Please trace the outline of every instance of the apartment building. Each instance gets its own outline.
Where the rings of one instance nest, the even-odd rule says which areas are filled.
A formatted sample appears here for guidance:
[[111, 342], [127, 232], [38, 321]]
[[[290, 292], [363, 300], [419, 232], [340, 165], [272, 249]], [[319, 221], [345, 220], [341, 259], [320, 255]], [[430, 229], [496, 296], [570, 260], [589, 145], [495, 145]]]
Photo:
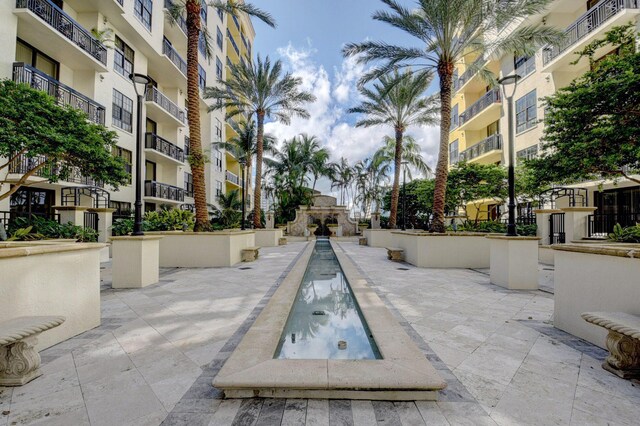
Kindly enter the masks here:
[[[466, 71], [465, 65], [482, 60], [495, 75], [504, 76], [516, 73], [522, 77], [518, 84], [514, 97], [516, 121], [515, 156], [517, 161], [538, 155], [544, 128], [544, 108], [540, 99], [552, 94], [589, 70], [589, 61], [585, 58], [575, 65], [570, 64], [577, 59], [576, 53], [594, 40], [601, 38], [613, 27], [633, 22], [640, 30], [640, 0], [555, 0], [544, 14], [532, 17], [522, 24], [542, 24], [564, 29], [567, 39], [561, 46], [542, 46], [534, 56], [517, 58], [512, 55], [490, 60], [469, 55], [456, 69], [453, 100], [449, 152], [451, 165], [462, 160], [484, 164], [508, 164], [508, 155], [506, 106], [499, 88], [491, 88], [477, 74]], [[598, 207], [597, 214], [613, 216], [606, 220], [622, 223], [640, 221], [640, 186], [624, 179], [616, 184], [608, 182], [601, 186], [599, 182], [585, 182], [559, 190], [553, 199], [555, 207], [568, 206], [572, 199], [579, 205]], [[479, 212], [480, 219], [497, 219], [506, 209], [493, 200], [485, 200]], [[595, 53], [597, 59], [611, 53], [613, 47], [606, 47]], [[524, 216], [531, 207], [521, 202], [519, 214]], [[474, 217], [477, 212], [473, 206], [468, 206], [469, 217]]]
[[[0, 0], [0, 78], [9, 78], [48, 92], [57, 98], [61, 104], [70, 104], [87, 112], [90, 119], [118, 133], [118, 146], [114, 153], [125, 159], [130, 173], [135, 179], [136, 149], [136, 93], [128, 75], [133, 72], [149, 75], [153, 82], [143, 105], [144, 123], [144, 209], [155, 210], [165, 205], [186, 209], [193, 209], [193, 183], [188, 161], [189, 133], [186, 115], [186, 21], [171, 22], [167, 15], [172, 0]], [[0, 211], [21, 214], [53, 215], [55, 206], [74, 204], [92, 207], [110, 207], [116, 209], [116, 214], [125, 214], [133, 209], [135, 191], [132, 185], [123, 186], [117, 192], [78, 174], [66, 182], [50, 183], [39, 177], [31, 178], [37, 182], [19, 190], [9, 199], [0, 202]], [[226, 138], [223, 111], [207, 112], [209, 102], [201, 98], [200, 107], [203, 150], [212, 157], [206, 166], [207, 198], [209, 203], [216, 205], [218, 195], [228, 180], [227, 169], [235, 167], [223, 150], [212, 145]], [[211, 56], [206, 59], [202, 43], [199, 58], [200, 88], [215, 85], [223, 76], [223, 64], [227, 61], [228, 43], [224, 39], [230, 18], [203, 3], [201, 21], [214, 37]], [[24, 158], [12, 165], [9, 176], [19, 177], [22, 169], [29, 167], [32, 160]], [[256, 36], [247, 17], [250, 38]], [[95, 38], [97, 33], [103, 34], [102, 39]]]

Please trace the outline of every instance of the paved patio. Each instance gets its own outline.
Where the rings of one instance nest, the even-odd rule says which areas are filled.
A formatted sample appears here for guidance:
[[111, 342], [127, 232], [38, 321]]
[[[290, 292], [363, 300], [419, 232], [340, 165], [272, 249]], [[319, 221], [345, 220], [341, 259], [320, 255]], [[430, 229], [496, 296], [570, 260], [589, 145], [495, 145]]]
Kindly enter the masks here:
[[[109, 289], [109, 264], [103, 265], [102, 326], [41, 352], [44, 376], [20, 388], [0, 388], [0, 426], [33, 424], [70, 425], [280, 425], [448, 425], [466, 424], [599, 425], [635, 425], [640, 417], [640, 384], [618, 379], [600, 368], [605, 351], [551, 327], [553, 296], [547, 292], [513, 292], [491, 285], [485, 271], [420, 269], [387, 261], [385, 250], [360, 246], [344, 241], [339, 246], [354, 260], [409, 334], [450, 385], [438, 402], [393, 403], [389, 402], [309, 400], [222, 400], [220, 393], [210, 383], [304, 247], [305, 243], [262, 249], [259, 261], [225, 269], [163, 269], [160, 283], [142, 290], [116, 291]], [[541, 281], [552, 290], [552, 273], [541, 267]]]

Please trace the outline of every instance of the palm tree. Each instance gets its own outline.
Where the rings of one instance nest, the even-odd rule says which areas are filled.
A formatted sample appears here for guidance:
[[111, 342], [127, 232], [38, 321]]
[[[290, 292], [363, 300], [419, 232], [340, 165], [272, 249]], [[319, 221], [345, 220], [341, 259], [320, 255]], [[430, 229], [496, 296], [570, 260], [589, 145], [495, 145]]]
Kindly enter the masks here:
[[280, 60], [272, 64], [268, 56], [264, 60], [258, 55], [255, 64], [247, 64], [242, 62], [238, 64], [230, 64], [228, 80], [221, 82], [223, 87], [206, 87], [204, 97], [217, 100], [210, 110], [224, 108], [227, 112], [227, 118], [243, 114], [256, 115], [257, 127], [256, 176], [254, 195], [254, 225], [257, 229], [262, 226], [260, 218], [264, 127], [264, 118], [273, 118], [289, 125], [292, 115], [308, 119], [309, 115], [303, 104], [315, 101], [315, 95], [300, 89], [302, 82], [301, 78], [295, 77], [290, 73], [283, 74], [282, 64]]
[[[390, 45], [384, 42], [367, 41], [347, 44], [342, 51], [347, 56], [358, 56], [359, 62], [384, 61], [381, 65], [365, 75], [362, 81], [369, 81], [394, 69], [413, 66], [421, 74], [436, 71], [439, 77], [440, 95], [440, 143], [435, 182], [433, 218], [431, 232], [445, 232], [444, 215], [446, 184], [448, 169], [448, 139], [450, 127], [452, 88], [455, 66], [462, 63], [465, 56], [470, 55], [487, 59], [491, 56], [498, 58], [506, 54], [523, 55], [533, 55], [538, 46], [558, 41], [562, 33], [550, 27], [522, 25], [509, 33], [491, 37], [503, 29], [518, 25], [532, 15], [543, 12], [552, 0], [520, 0], [506, 1], [484, 0], [416, 0], [416, 9], [410, 9], [403, 6], [396, 0], [380, 0], [391, 9], [374, 12], [373, 19], [388, 23], [417, 39], [418, 45], [414, 47]], [[467, 69], [478, 72], [488, 81], [496, 81], [481, 62], [468, 64]]]
[[339, 188], [340, 192], [340, 202], [343, 206], [345, 202], [345, 192], [348, 187], [352, 184], [354, 176], [354, 170], [349, 164], [347, 158], [341, 157], [339, 162], [334, 165], [333, 170], [331, 189], [335, 188]]
[[[251, 169], [253, 164], [253, 157], [257, 151], [257, 131], [256, 124], [254, 120], [248, 122], [244, 120], [239, 122], [231, 121], [231, 126], [237, 135], [224, 142], [217, 142], [212, 145], [220, 147], [230, 152], [240, 161], [245, 160], [246, 164], [245, 200], [248, 200], [248, 189], [250, 186]], [[269, 153], [274, 152], [276, 140], [272, 135], [265, 134], [263, 140], [263, 151]]]
[[395, 70], [392, 74], [382, 75], [372, 88], [361, 87], [360, 91], [365, 100], [359, 105], [348, 110], [352, 113], [365, 114], [365, 118], [358, 120], [355, 126], [366, 127], [381, 125], [393, 126], [395, 133], [394, 175], [389, 222], [389, 228], [395, 228], [399, 195], [399, 185], [404, 133], [409, 126], [416, 125], [428, 125], [436, 123], [437, 103], [434, 97], [423, 96], [425, 92], [430, 85], [432, 80], [431, 74], [425, 73], [414, 74], [411, 70], [401, 73]]
[[[208, 213], [206, 198], [206, 183], [204, 170], [205, 160], [202, 148], [200, 121], [199, 93], [198, 54], [198, 44], [204, 34], [205, 52], [208, 56], [211, 52], [207, 28], [201, 25], [201, 7], [208, 5], [201, 0], [182, 0], [173, 4], [167, 11], [172, 23], [177, 22], [185, 13], [187, 29], [187, 115], [189, 130], [189, 163], [192, 170], [196, 219], [194, 228], [196, 232], [209, 229]], [[215, 0], [208, 4], [212, 7], [235, 16], [239, 13], [246, 13], [250, 16], [256, 17], [272, 27], [276, 25], [271, 15], [252, 5], [238, 0]]]
[[242, 203], [240, 198], [238, 189], [234, 189], [225, 194], [224, 193], [218, 194], [218, 202], [220, 206], [219, 217], [220, 222], [224, 228], [233, 228], [238, 227], [241, 220], [242, 212], [241, 214]]
[[328, 150], [320, 146], [320, 143], [316, 136], [310, 136], [304, 133], [298, 136], [299, 145], [307, 171], [312, 174], [313, 178], [312, 190], [314, 190], [318, 179], [323, 176], [327, 176], [331, 174], [332, 169], [328, 162], [330, 154]]
[[[402, 162], [406, 162], [420, 173], [424, 175], [428, 178], [432, 171], [422, 156], [420, 147], [412, 136], [408, 135], [403, 137]], [[384, 136], [384, 145], [379, 148], [374, 154], [373, 159], [382, 163], [389, 164], [395, 161], [395, 139], [389, 136]], [[408, 170], [409, 178], [412, 179], [410, 167]]]

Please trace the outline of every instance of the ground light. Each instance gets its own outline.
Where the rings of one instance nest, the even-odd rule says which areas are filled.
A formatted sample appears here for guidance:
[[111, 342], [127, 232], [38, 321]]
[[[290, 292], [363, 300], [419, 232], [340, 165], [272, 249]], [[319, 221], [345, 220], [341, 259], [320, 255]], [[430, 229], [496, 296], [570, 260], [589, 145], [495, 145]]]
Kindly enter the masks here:
[[504, 97], [507, 101], [508, 117], [508, 153], [509, 157], [508, 170], [508, 190], [509, 194], [507, 236], [517, 236], [515, 217], [515, 173], [514, 168], [515, 158], [514, 145], [515, 135], [513, 97], [519, 80], [521, 77], [518, 73], [501, 78], [498, 82], [502, 87]]
[[135, 212], [134, 225], [132, 235], [137, 236], [144, 235], [142, 227], [142, 142], [142, 127], [143, 123], [142, 116], [142, 104], [151, 82], [151, 78], [145, 75], [136, 73], [129, 76], [133, 83], [137, 98], [137, 120], [136, 143], [136, 166], [135, 201]]

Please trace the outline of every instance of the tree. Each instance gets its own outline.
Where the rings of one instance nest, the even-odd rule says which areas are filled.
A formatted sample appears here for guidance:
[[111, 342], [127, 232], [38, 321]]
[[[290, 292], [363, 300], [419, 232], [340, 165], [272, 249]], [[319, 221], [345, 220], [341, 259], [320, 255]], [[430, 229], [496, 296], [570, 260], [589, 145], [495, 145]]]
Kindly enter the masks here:
[[[203, 5], [202, 0], [183, 0], [173, 4], [169, 9], [169, 16], [174, 24], [186, 12], [187, 38], [187, 115], [189, 130], [189, 163], [192, 170], [196, 219], [194, 230], [197, 232], [209, 229], [208, 212], [206, 198], [206, 183], [204, 170], [205, 164], [205, 158], [202, 148], [200, 121], [199, 83], [198, 62], [198, 43], [203, 39], [206, 46], [205, 50], [207, 57], [211, 53], [208, 31], [201, 24], [201, 9]], [[208, 4], [214, 8], [235, 15], [242, 13], [257, 17], [269, 25], [275, 28], [275, 22], [271, 15], [250, 4], [237, 0], [216, 0]]]
[[[533, 26], [521, 25], [508, 34], [497, 37], [491, 35], [506, 27], [519, 24], [528, 17], [544, 11], [550, 0], [518, 0], [506, 1], [484, 0], [416, 0], [416, 7], [411, 9], [403, 6], [396, 0], [380, 0], [391, 9], [374, 12], [373, 19], [387, 23], [411, 35], [419, 44], [413, 47], [391, 45], [384, 42], [367, 41], [347, 44], [343, 50], [345, 55], [358, 57], [359, 62], [383, 61], [381, 65], [375, 68], [363, 77], [363, 82], [370, 81], [395, 69], [411, 66], [419, 76], [436, 71], [439, 77], [440, 109], [440, 143], [434, 194], [434, 217], [431, 228], [433, 232], [445, 232], [444, 215], [448, 165], [448, 152], [453, 78], [455, 66], [464, 62], [465, 55], [487, 59], [491, 57], [499, 58], [506, 54], [513, 55], [533, 55], [538, 46], [557, 41], [562, 34], [549, 26]], [[482, 63], [474, 62], [467, 65], [468, 70], [479, 72], [482, 77], [490, 81], [495, 80]]]
[[354, 174], [353, 184], [355, 186], [352, 198], [353, 203], [361, 202], [361, 210], [365, 218], [371, 214], [374, 204], [378, 211], [382, 205], [383, 198], [388, 188], [388, 174], [390, 167], [389, 163], [386, 163], [378, 158], [366, 158], [358, 162], [353, 166]]
[[349, 112], [364, 114], [365, 118], [357, 120], [356, 127], [367, 127], [381, 125], [393, 126], [395, 133], [394, 156], [394, 175], [392, 191], [392, 200], [389, 221], [389, 228], [395, 228], [396, 222], [399, 193], [399, 186], [404, 134], [408, 127], [414, 125], [427, 125], [436, 123], [436, 98], [424, 96], [424, 93], [431, 83], [433, 77], [428, 73], [413, 74], [410, 70], [402, 73], [395, 71], [389, 75], [382, 75], [372, 88], [361, 87], [360, 91], [365, 99], [357, 106], [349, 109]]
[[[589, 56], [593, 69], [553, 95], [545, 99], [545, 126], [541, 156], [526, 163], [531, 168], [536, 180], [543, 183], [568, 183], [582, 180], [626, 178], [640, 184], [640, 178], [632, 174], [640, 172], [640, 53], [629, 52], [629, 45], [633, 50], [635, 33], [631, 27], [620, 27], [609, 32], [604, 40], [599, 40], [586, 47], [582, 54]], [[621, 55], [609, 55], [595, 65], [592, 55], [605, 42], [620, 47]]]
[[[420, 173], [427, 176], [431, 173], [431, 169], [425, 161], [421, 153], [421, 147], [417, 143], [413, 137], [408, 135], [403, 137], [402, 157], [401, 160], [414, 168]], [[383, 145], [374, 153], [374, 157], [380, 161], [388, 164], [395, 163], [395, 139], [388, 136], [385, 136]], [[410, 180], [412, 179], [411, 170], [409, 167], [407, 171]]]
[[[116, 133], [90, 121], [85, 113], [70, 106], [59, 106], [56, 100], [44, 92], [3, 79], [0, 83], [0, 157], [7, 160], [0, 165], [0, 172], [3, 176], [0, 181], [0, 200], [6, 199], [23, 186], [29, 185], [30, 177], [41, 177], [50, 182], [65, 180], [73, 173], [79, 173], [116, 188], [129, 182], [130, 176], [125, 170], [125, 165], [122, 159], [113, 155], [112, 150], [117, 140]], [[8, 175], [17, 173], [21, 175], [18, 179], [8, 179]], [[9, 189], [5, 189], [5, 185], [11, 185]]]
[[449, 205], [466, 212], [467, 205], [472, 204], [476, 206], [476, 217], [472, 219], [477, 222], [480, 210], [480, 206], [485, 203], [489, 199], [493, 199], [499, 204], [503, 204], [508, 195], [507, 172], [505, 168], [501, 166], [493, 164], [481, 164], [475, 163], [459, 162], [449, 171], [447, 184], [448, 188], [447, 194], [450, 199]]
[[345, 205], [345, 193], [352, 183], [354, 178], [354, 170], [349, 164], [347, 158], [341, 157], [339, 162], [334, 165], [333, 169], [333, 173], [331, 177], [332, 182], [331, 185], [331, 189], [338, 188], [340, 191], [340, 201], [341, 205]]
[[257, 229], [262, 226], [260, 221], [264, 125], [265, 118], [273, 118], [289, 125], [292, 116], [308, 118], [309, 114], [304, 107], [306, 103], [315, 101], [315, 96], [300, 89], [302, 79], [294, 76], [290, 73], [283, 74], [282, 64], [279, 60], [272, 64], [268, 56], [264, 60], [258, 55], [256, 62], [252, 64], [241, 63], [229, 65], [229, 78], [225, 81], [221, 81], [222, 87], [206, 87], [205, 92], [205, 98], [217, 100], [209, 110], [225, 109], [228, 118], [244, 114], [248, 116], [255, 114], [257, 123], [256, 176], [254, 195], [254, 225]]
[[222, 193], [217, 197], [220, 208], [216, 213], [218, 224], [224, 228], [238, 228], [242, 219], [242, 211], [241, 213], [242, 204], [239, 193], [241, 192], [237, 189], [233, 189], [226, 194]]

